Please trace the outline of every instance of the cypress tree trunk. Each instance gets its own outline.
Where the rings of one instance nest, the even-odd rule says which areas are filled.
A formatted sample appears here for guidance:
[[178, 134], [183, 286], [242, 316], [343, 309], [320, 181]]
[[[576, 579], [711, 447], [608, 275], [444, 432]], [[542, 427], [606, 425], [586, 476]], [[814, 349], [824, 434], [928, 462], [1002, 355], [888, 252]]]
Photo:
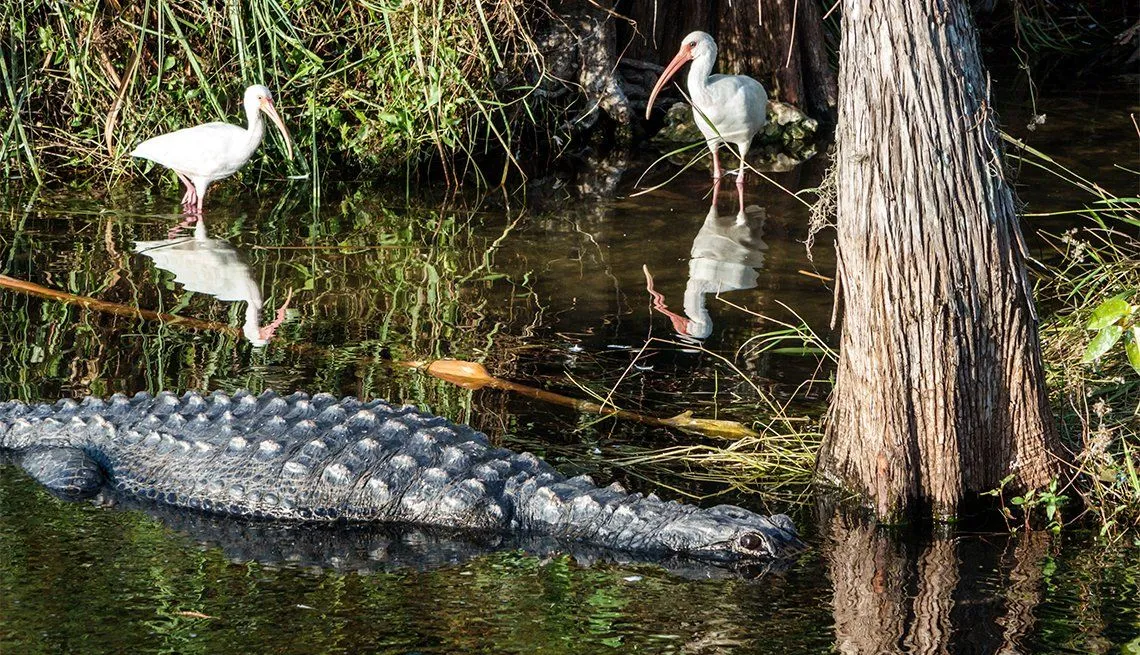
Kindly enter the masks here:
[[964, 496], [996, 488], [1011, 473], [1020, 487], [1038, 487], [1057, 473], [1056, 438], [1045, 392], [1036, 324], [1012, 193], [1003, 173], [993, 113], [987, 100], [988, 81], [978, 54], [975, 30], [966, 0], [844, 0], [837, 147], [839, 281], [843, 315], [839, 369], [818, 470], [824, 478], [866, 496], [880, 519], [892, 519], [920, 504], [939, 517], [952, 517]]

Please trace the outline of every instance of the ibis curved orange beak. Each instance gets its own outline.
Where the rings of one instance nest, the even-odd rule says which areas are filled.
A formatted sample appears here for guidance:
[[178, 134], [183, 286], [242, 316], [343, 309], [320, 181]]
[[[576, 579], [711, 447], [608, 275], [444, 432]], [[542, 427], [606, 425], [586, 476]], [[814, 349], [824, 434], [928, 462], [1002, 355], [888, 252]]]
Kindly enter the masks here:
[[693, 59], [692, 48], [686, 44], [684, 44], [662, 74], [652, 91], [647, 104], [646, 115], [646, 119], [648, 120], [657, 95], [663, 87], [676, 73], [683, 65]]
[[273, 122], [283, 135], [287, 151], [288, 158], [292, 160], [293, 154], [291, 138], [282, 120], [278, 114], [270, 98], [263, 98], [260, 102], [260, 108]]

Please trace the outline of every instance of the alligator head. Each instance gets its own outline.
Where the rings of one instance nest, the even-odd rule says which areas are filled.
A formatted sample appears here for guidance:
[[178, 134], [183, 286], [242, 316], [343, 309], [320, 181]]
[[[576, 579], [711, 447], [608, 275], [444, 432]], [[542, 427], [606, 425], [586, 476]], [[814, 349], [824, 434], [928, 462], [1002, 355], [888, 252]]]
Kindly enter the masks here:
[[781, 514], [766, 517], [735, 506], [721, 505], [682, 517], [664, 527], [658, 537], [661, 543], [674, 551], [724, 562], [738, 562], [761, 561], [787, 557], [806, 549], [806, 545], [799, 538], [792, 521], [788, 516]]

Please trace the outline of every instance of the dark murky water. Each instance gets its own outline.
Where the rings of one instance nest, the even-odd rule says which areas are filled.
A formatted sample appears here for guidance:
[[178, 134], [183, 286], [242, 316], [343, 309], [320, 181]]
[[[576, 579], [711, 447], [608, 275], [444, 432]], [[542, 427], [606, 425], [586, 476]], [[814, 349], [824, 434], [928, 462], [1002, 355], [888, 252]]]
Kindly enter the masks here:
[[[749, 421], [766, 416], [758, 391], [810, 418], [828, 390], [799, 384], [830, 370], [814, 357], [760, 350], [752, 336], [775, 325], [762, 317], [810, 325], [826, 337], [832, 291], [818, 276], [833, 270], [829, 237], [806, 257], [807, 211], [798, 201], [766, 184], [752, 183], [744, 220], [728, 212], [736, 196], [722, 198], [723, 216], [709, 215], [705, 173], [691, 170], [657, 193], [628, 197], [645, 164], [597, 163], [572, 175], [534, 185], [525, 209], [500, 197], [424, 199], [357, 187], [326, 195], [315, 212], [306, 188], [258, 198], [230, 180], [208, 202], [205, 226], [169, 234], [178, 221], [173, 188], [96, 198], [56, 193], [8, 199], [0, 223], [0, 274], [112, 304], [194, 318], [198, 322], [164, 323], [0, 290], [0, 397], [30, 400], [159, 389], [305, 389], [401, 400], [478, 427], [508, 447], [533, 450], [569, 473], [582, 471], [666, 495], [723, 491], [665, 467], [613, 466], [612, 459], [650, 448], [700, 442], [698, 437], [583, 415], [490, 390], [468, 392], [390, 362], [447, 357], [482, 361], [497, 375], [579, 397], [609, 395], [621, 406], [666, 416], [690, 409], [703, 416]], [[922, 541], [819, 518], [781, 493], [730, 498], [755, 510], [793, 512], [815, 547], [790, 569], [753, 579], [614, 562], [583, 563], [570, 556], [472, 548], [425, 535], [273, 528], [64, 503], [48, 495], [11, 467], [0, 467], [0, 648], [5, 652], [424, 652], [944, 652], [1140, 652], [1140, 554], [1135, 547], [1106, 548], [1086, 535], [948, 533]], [[1135, 157], [1128, 97], [1091, 92], [1046, 104], [1051, 118], [1030, 141], [1107, 186], [1124, 179], [1110, 165]], [[1030, 211], [1077, 208], [1084, 199], [1034, 170], [1019, 178]], [[792, 191], [818, 184], [825, 162], [813, 161], [772, 177]], [[1003, 111], [1015, 134], [1028, 110], [1016, 105]], [[273, 320], [291, 294], [282, 324]]]

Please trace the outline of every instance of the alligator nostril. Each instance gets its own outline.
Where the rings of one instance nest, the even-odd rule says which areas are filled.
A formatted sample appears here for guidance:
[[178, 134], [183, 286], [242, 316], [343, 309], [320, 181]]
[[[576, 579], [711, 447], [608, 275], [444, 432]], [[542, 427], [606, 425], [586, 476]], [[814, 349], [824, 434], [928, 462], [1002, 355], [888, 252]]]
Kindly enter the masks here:
[[739, 537], [739, 543], [742, 548], [752, 551], [760, 550], [763, 545], [763, 541], [761, 537], [754, 533], [745, 533]]

